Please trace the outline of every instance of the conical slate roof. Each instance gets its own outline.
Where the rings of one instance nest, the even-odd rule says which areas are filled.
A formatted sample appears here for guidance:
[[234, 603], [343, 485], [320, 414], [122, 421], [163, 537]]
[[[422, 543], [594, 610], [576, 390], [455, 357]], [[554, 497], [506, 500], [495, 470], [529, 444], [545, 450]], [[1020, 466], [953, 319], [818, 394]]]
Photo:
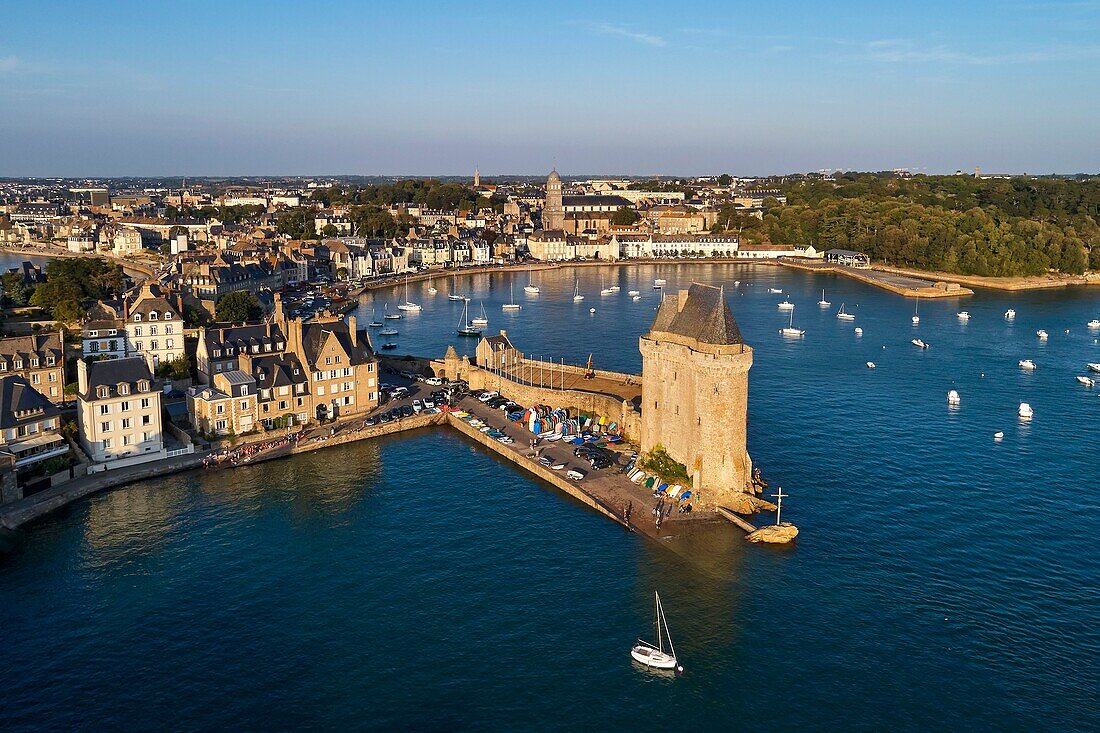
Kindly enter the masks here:
[[717, 287], [693, 283], [687, 291], [664, 296], [651, 328], [651, 332], [666, 332], [694, 339], [702, 343], [724, 345], [745, 343], [741, 333], [724, 297], [724, 289]]

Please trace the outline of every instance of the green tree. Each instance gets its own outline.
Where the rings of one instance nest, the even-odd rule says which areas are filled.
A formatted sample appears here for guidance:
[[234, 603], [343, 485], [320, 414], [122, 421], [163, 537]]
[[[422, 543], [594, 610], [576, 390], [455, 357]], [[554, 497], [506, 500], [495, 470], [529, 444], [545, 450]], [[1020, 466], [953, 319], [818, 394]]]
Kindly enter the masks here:
[[220, 322], [241, 324], [250, 321], [258, 320], [262, 315], [263, 311], [262, 306], [255, 295], [245, 289], [224, 294], [217, 302], [215, 308], [216, 319]]
[[612, 216], [611, 221], [612, 225], [619, 226], [629, 226], [634, 224], [639, 219], [639, 215], [631, 208], [624, 206], [618, 209]]
[[185, 354], [171, 360], [159, 363], [156, 370], [156, 376], [174, 380], [184, 380], [190, 378], [191, 374], [191, 359]]
[[335, 237], [339, 232], [338, 228], [333, 224], [329, 223], [322, 226], [322, 235], [326, 237]]
[[19, 307], [26, 306], [34, 290], [27, 287], [21, 274], [13, 272], [7, 272], [2, 275], [2, 282], [5, 297], [12, 306]]
[[728, 174], [723, 174], [718, 177], [718, 183], [724, 187], [729, 186], [732, 182], [732, 177]]

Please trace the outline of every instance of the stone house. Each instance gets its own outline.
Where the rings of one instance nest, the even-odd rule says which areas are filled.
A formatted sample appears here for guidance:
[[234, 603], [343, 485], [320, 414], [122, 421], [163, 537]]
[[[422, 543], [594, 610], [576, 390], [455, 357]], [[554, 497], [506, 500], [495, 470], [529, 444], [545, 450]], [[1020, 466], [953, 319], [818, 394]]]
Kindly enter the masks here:
[[188, 415], [192, 425], [200, 431], [209, 435], [238, 435], [250, 432], [256, 428], [258, 395], [256, 381], [247, 373], [241, 370], [234, 370], [215, 374], [212, 386], [193, 386], [187, 390]]
[[51, 332], [21, 336], [9, 337], [0, 339], [0, 377], [12, 374], [24, 377], [30, 385], [55, 403], [64, 402], [64, 350], [62, 332]]
[[147, 361], [140, 355], [125, 358], [90, 362], [82, 359], [78, 361], [78, 421], [81, 444], [93, 462], [112, 468], [161, 459], [167, 455], [164, 445], [161, 409], [162, 393], [155, 389]]

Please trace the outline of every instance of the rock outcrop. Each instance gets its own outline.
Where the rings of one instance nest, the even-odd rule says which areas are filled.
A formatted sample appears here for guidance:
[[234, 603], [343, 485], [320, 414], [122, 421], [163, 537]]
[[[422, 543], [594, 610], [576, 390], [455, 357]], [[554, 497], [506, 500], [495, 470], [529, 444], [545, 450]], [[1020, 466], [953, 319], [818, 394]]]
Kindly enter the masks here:
[[746, 536], [747, 541], [757, 543], [785, 544], [794, 540], [799, 532], [798, 528], [789, 522], [784, 522], [779, 525], [773, 525], [762, 527], [751, 533]]
[[728, 496], [723, 496], [721, 504], [737, 514], [744, 515], [751, 515], [761, 511], [776, 511], [776, 505], [747, 493], [735, 493]]

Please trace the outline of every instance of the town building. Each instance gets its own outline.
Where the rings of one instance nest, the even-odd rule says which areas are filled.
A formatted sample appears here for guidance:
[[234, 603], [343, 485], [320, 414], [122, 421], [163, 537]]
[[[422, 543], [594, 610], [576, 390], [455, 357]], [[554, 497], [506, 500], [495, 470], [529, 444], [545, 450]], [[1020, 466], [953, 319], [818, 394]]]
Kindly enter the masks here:
[[70, 446], [60, 432], [60, 409], [20, 375], [8, 375], [0, 378], [0, 452], [12, 454], [16, 471], [24, 470], [52, 457], [67, 455]]
[[48, 332], [21, 336], [0, 338], [0, 377], [13, 374], [23, 377], [32, 386], [53, 402], [58, 403], [64, 401], [64, 347], [62, 332]]
[[209, 327], [201, 331], [196, 349], [196, 369], [199, 382], [205, 385], [212, 385], [214, 377], [220, 373], [241, 369], [240, 356], [247, 353], [255, 358], [262, 355], [281, 354], [286, 350], [286, 338], [279, 324], [269, 321], [265, 323], [223, 327]]
[[184, 328], [182, 299], [178, 293], [171, 292], [157, 283], [146, 281], [140, 288], [134, 298], [126, 300], [125, 315], [126, 343], [127, 354], [143, 356], [151, 370], [155, 370], [160, 364], [172, 361], [184, 355]]
[[256, 380], [246, 372], [239, 369], [215, 374], [212, 386], [193, 386], [187, 390], [187, 402], [188, 414], [192, 424], [198, 431], [207, 435], [239, 435], [253, 431], [256, 427], [258, 394]]
[[865, 269], [870, 267], [870, 257], [864, 253], [850, 250], [840, 249], [828, 249], [824, 254], [824, 258], [827, 262], [844, 266], [848, 266], [861, 269]]
[[753, 350], [746, 345], [721, 288], [693, 283], [689, 289], [664, 296], [649, 332], [640, 337], [639, 344], [642, 356], [642, 410], [641, 451], [650, 452], [662, 446], [672, 459], [684, 465], [701, 502], [713, 505], [729, 492], [741, 492], [750, 484], [752, 464], [746, 446], [748, 388], [748, 374], [753, 362]]
[[102, 464], [99, 470], [136, 464], [168, 457], [164, 445], [161, 409], [161, 392], [154, 387], [148, 364], [141, 355], [124, 358], [89, 362], [83, 359], [78, 361], [77, 419], [82, 447], [94, 463]]
[[523, 361], [524, 355], [512, 343], [508, 337], [506, 331], [502, 329], [497, 336], [483, 336], [475, 349], [475, 358], [478, 366], [490, 370], [508, 369], [518, 365]]
[[83, 357], [118, 358], [127, 356], [126, 329], [124, 317], [124, 303], [120, 301], [98, 301], [88, 308], [85, 322], [82, 324], [81, 337], [82, 344], [81, 351]]

